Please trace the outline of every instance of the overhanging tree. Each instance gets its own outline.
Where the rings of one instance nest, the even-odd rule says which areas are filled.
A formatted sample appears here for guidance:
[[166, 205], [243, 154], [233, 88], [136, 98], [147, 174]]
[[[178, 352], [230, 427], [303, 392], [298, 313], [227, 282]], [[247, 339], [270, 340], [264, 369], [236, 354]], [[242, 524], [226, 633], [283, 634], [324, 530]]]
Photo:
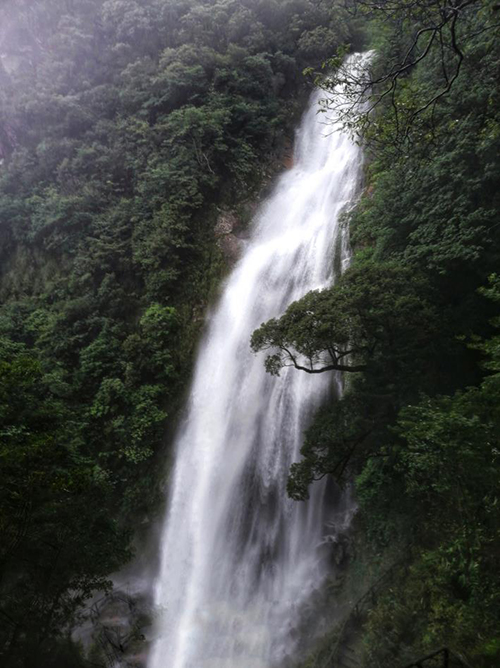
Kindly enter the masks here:
[[428, 288], [424, 278], [415, 275], [411, 269], [392, 264], [379, 265], [368, 263], [347, 270], [332, 288], [321, 291], [313, 291], [291, 305], [282, 317], [263, 324], [252, 334], [251, 345], [254, 352], [269, 350], [265, 363], [266, 371], [277, 376], [282, 368], [291, 366], [311, 374], [329, 371], [338, 371], [351, 373], [364, 371], [375, 362], [395, 366], [411, 363], [422, 344], [431, 340], [437, 316], [428, 298]]
[[[345, 93], [342, 98], [329, 94], [322, 102], [324, 112], [333, 111], [335, 118], [340, 117], [345, 126], [376, 147], [378, 151], [390, 148], [400, 151], [410, 142], [414, 144], [426, 137], [428, 141], [433, 140], [437, 126], [436, 116], [470, 60], [475, 59], [475, 38], [482, 36], [485, 42], [495, 43], [500, 30], [499, 4], [493, 0], [373, 0], [354, 0], [348, 3], [351, 14], [372, 24], [374, 33], [378, 35], [377, 48], [370, 68], [357, 71], [344, 67], [345, 48], [341, 48], [335, 56], [322, 65], [330, 72], [326, 79], [322, 73], [314, 75], [316, 84], [330, 93], [341, 87]], [[421, 75], [417, 86], [411, 76], [417, 68]]]

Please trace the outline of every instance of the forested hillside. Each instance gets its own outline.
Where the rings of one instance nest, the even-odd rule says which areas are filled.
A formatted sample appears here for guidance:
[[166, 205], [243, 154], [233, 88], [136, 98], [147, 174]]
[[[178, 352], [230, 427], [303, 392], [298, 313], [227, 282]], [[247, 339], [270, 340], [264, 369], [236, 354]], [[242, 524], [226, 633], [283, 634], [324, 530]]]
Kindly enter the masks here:
[[475, 667], [500, 665], [500, 581], [498, 576], [500, 451], [500, 286], [498, 274], [500, 255], [500, 51], [498, 6], [485, 2], [362, 3], [370, 28], [371, 44], [376, 50], [369, 80], [346, 80], [341, 67], [333, 82], [345, 80], [353, 103], [362, 95], [369, 96], [364, 113], [356, 120], [349, 107], [342, 110], [346, 124], [363, 134], [369, 159], [366, 189], [350, 220], [354, 258], [351, 266], [332, 289], [310, 294], [291, 306], [282, 318], [265, 323], [251, 338], [254, 349], [271, 349], [266, 364], [271, 374], [290, 364], [309, 372], [345, 371], [345, 394], [322, 409], [306, 435], [302, 461], [292, 467], [288, 488], [292, 498], [304, 499], [315, 480], [331, 475], [342, 484], [355, 478], [359, 507], [354, 558], [345, 575], [344, 588], [353, 590], [353, 578], [364, 582], [357, 595], [365, 607], [347, 617], [346, 626], [339, 625], [307, 666], [342, 664], [343, 642], [360, 665], [382, 668], [407, 664], [444, 645]]
[[[382, 668], [404, 665], [444, 645], [477, 668], [493, 668], [500, 663], [500, 505], [500, 87], [500, 9], [493, 0], [391, 0], [338, 3], [329, 0], [3, 0], [0, 9], [0, 664], [6, 668], [62, 668], [88, 665], [67, 635], [93, 593], [111, 589], [110, 575], [129, 561], [135, 526], [158, 507], [165, 466], [165, 434], [173, 428], [189, 378], [205, 312], [227, 269], [214, 232], [220, 212], [235, 211], [243, 218], [293, 131], [311, 81], [331, 91], [340, 82], [350, 91], [352, 104], [341, 110], [346, 125], [365, 147], [366, 184], [358, 207], [348, 215], [354, 259], [332, 289], [310, 293], [253, 333], [253, 350], [269, 349], [266, 369], [276, 375], [285, 366], [298, 366], [296, 373], [344, 373], [345, 392], [322, 407], [307, 432], [300, 461], [291, 467], [288, 492], [299, 504], [319, 478], [334, 478], [341, 486], [354, 481], [358, 506], [349, 561], [337, 583], [324, 586], [332, 603], [371, 591], [367, 608], [337, 625], [305, 665], [325, 668], [347, 643], [359, 666]], [[341, 59], [348, 50], [375, 49], [369, 78], [346, 78]], [[323, 105], [327, 124], [336, 100]], [[366, 113], [352, 115], [361, 99]]]
[[2, 483], [0, 495], [0, 663], [4, 666], [77, 666], [78, 659], [62, 640], [91, 591], [110, 587], [108, 576], [128, 559], [134, 524], [156, 505], [164, 463], [155, 459], [190, 375], [192, 354], [203, 319], [203, 311], [225, 268], [213, 231], [218, 213], [253, 197], [300, 111], [303, 67], [321, 63], [340, 44], [353, 39], [344, 11], [327, 2], [233, 0], [218, 2], [198, 0], [6, 0], [0, 8], [0, 472]]

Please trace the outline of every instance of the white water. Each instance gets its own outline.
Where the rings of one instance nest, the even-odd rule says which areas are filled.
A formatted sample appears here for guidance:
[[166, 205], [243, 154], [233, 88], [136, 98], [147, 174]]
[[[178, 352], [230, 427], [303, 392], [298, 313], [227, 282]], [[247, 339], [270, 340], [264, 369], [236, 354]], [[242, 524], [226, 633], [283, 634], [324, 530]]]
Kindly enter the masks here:
[[[314, 93], [296, 136], [295, 166], [278, 180], [275, 190], [255, 220], [250, 242], [228, 281], [218, 307], [212, 315], [199, 354], [184, 425], [177, 436], [176, 459], [162, 541], [161, 567], [155, 591], [155, 604], [163, 610], [150, 659], [149, 668], [268, 668], [280, 665], [296, 650], [293, 630], [301, 605], [324, 580], [329, 567], [320, 550], [333, 515], [325, 502], [325, 486], [317, 483], [307, 504], [288, 500], [285, 488], [290, 463], [298, 458], [305, 425], [327, 391], [333, 376], [313, 376], [287, 368], [278, 379], [265, 374], [262, 357], [253, 355], [248, 344], [252, 331], [263, 322], [282, 313], [287, 305], [312, 289], [324, 287], [333, 280], [333, 253], [343, 251], [345, 261], [347, 242], [339, 224], [339, 214], [354, 200], [360, 176], [361, 152], [346, 135], [323, 123], [323, 116], [317, 113], [320, 93]], [[362, 67], [364, 57], [350, 56], [347, 68]]]

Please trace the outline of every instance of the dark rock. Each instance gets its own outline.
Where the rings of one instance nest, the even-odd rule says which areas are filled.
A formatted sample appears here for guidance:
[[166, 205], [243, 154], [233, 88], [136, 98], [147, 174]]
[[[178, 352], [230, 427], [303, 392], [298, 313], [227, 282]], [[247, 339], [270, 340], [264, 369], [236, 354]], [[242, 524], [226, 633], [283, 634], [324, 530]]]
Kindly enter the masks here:
[[236, 233], [242, 228], [240, 222], [237, 216], [232, 212], [225, 211], [220, 214], [217, 220], [214, 230], [217, 239], [217, 243], [223, 254], [227, 262], [231, 264], [235, 262], [241, 255], [242, 244]]

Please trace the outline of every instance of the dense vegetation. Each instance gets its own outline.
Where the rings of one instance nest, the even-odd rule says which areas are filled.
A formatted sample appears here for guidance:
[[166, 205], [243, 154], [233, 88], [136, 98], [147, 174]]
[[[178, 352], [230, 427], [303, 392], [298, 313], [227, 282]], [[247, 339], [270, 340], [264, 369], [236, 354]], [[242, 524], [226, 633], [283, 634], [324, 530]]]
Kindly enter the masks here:
[[[309, 484], [328, 474], [341, 481], [355, 477], [359, 507], [358, 527], [371, 560], [392, 571], [391, 585], [379, 590], [365, 619], [357, 654], [363, 665], [382, 668], [405, 664], [439, 646], [449, 646], [476, 667], [497, 666], [500, 660], [500, 583], [497, 560], [500, 548], [500, 411], [499, 306], [500, 212], [500, 50], [498, 8], [488, 3], [464, 3], [427, 52], [428, 35], [454, 11], [455, 3], [364, 3], [378, 50], [371, 79], [374, 112], [360, 119], [370, 159], [365, 194], [350, 220], [355, 255], [351, 267], [331, 290], [311, 294], [291, 306], [282, 318], [265, 323], [252, 337], [254, 349], [271, 348], [267, 369], [276, 374], [286, 363], [321, 372], [340, 366], [347, 372], [345, 394], [320, 410], [306, 436], [302, 460], [292, 468], [288, 492], [295, 498], [307, 498]], [[352, 101], [367, 82], [352, 83]], [[323, 666], [328, 652], [306, 665]], [[346, 112], [345, 121], [353, 128], [357, 122]]]
[[6, 1], [0, 11], [0, 470], [0, 663], [4, 666], [76, 666], [79, 659], [63, 637], [91, 592], [111, 586], [107, 577], [129, 557], [131, 528], [154, 502], [161, 465], [152, 465], [189, 376], [192, 353], [202, 321], [200, 314], [224, 268], [213, 232], [218, 210], [252, 197], [273, 154], [296, 119], [303, 67], [321, 63], [340, 43], [353, 40], [342, 10], [329, 3], [309, 0], [76, 0]]
[[0, 7], [0, 560], [0, 663], [7, 668], [80, 665], [77, 650], [64, 638], [92, 591], [109, 589], [109, 575], [129, 558], [132, 527], [155, 503], [159, 465], [154, 461], [186, 385], [203, 309], [224, 269], [213, 231], [219, 210], [236, 206], [257, 191], [272, 154], [294, 122], [304, 67], [316, 67], [344, 43], [360, 46], [358, 25], [367, 27], [366, 45], [377, 47], [371, 80], [352, 83], [352, 100], [370, 91], [375, 109], [357, 121], [346, 112], [346, 124], [362, 130], [369, 159], [366, 192], [351, 219], [354, 262], [332, 289], [308, 295], [253, 334], [253, 349], [271, 348], [266, 368], [274, 374], [289, 363], [312, 373], [345, 370], [345, 394], [322, 408], [307, 433], [301, 461], [290, 471], [289, 494], [304, 499], [315, 479], [329, 474], [342, 482], [356, 477], [359, 507], [358, 532], [365, 536], [364, 557], [386, 569], [398, 555], [391, 586], [381, 590], [363, 624], [364, 665], [383, 668], [403, 664], [429, 648], [447, 644], [479, 667], [498, 666], [500, 655], [499, 504], [500, 410], [500, 279], [495, 275], [500, 261], [500, 138], [498, 5], [488, 1], [399, 0], [338, 5], [328, 0], [9, 0]]

